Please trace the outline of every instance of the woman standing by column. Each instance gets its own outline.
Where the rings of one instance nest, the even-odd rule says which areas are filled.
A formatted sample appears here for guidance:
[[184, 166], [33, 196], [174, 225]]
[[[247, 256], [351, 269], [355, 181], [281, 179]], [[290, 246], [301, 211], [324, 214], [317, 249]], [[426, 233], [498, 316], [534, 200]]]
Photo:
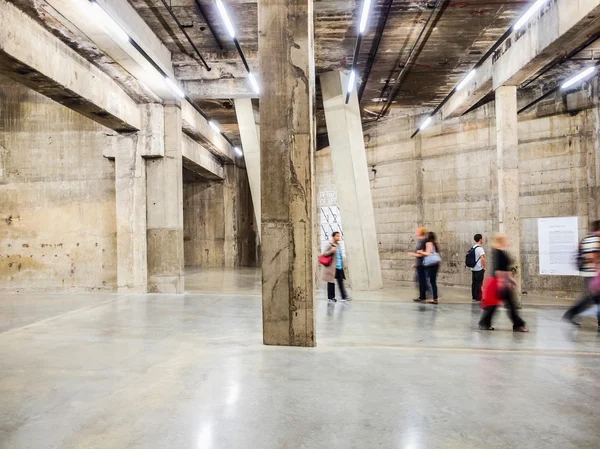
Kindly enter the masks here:
[[437, 276], [441, 260], [436, 235], [434, 232], [429, 232], [426, 237], [426, 241], [425, 250], [418, 251], [423, 257], [423, 263], [427, 277], [431, 286], [433, 295], [433, 304], [438, 304], [438, 297]]

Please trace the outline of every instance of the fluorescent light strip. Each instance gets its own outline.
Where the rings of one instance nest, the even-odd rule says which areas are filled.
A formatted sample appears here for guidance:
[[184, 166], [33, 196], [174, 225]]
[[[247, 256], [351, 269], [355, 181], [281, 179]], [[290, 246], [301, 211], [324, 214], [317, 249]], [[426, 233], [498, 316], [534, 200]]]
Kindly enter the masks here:
[[585, 70], [564, 82], [561, 86], [562, 89], [566, 89], [573, 86], [574, 85], [583, 80], [591, 75], [596, 71], [597, 67], [593, 66]]
[[354, 89], [355, 79], [356, 77], [355, 70], [351, 70], [349, 77], [347, 88], [347, 92], [348, 94], [352, 93], [353, 89]]
[[235, 38], [236, 34], [232, 24], [230, 20], [226, 10], [221, 0], [216, 0], [216, 3], [221, 16], [229, 33], [231, 37], [231, 38]]
[[117, 38], [122, 41], [128, 42], [130, 38], [126, 32], [116, 23], [98, 3], [92, 1], [92, 6], [90, 11], [90, 15], [93, 19], [98, 21], [108, 34]]
[[219, 133], [221, 132], [219, 127], [216, 122], [212, 121], [209, 121], [209, 125], [215, 132]]
[[535, 4], [533, 4], [521, 18], [517, 21], [513, 27], [513, 30], [517, 31], [524, 26], [533, 15], [549, 0], [537, 0]]
[[371, 0], [364, 0], [363, 6], [360, 23], [359, 30], [359, 31], [362, 35], [366, 29], [367, 22], [370, 9]]
[[430, 116], [422, 123], [419, 129], [422, 131], [423, 130], [427, 128], [430, 124], [432, 120], [432, 117]]
[[250, 81], [250, 83], [255, 92], [255, 93], [259, 94], [260, 93], [260, 89], [258, 84], [254, 76], [251, 72], [248, 72], [248, 77]]
[[234, 147], [235, 154], [239, 157], [243, 156], [243, 152], [242, 151], [239, 147], [235, 146], [237, 147]]
[[466, 85], [474, 76], [476, 74], [476, 70], [474, 69], [468, 73], [468, 74], [458, 85], [456, 89], [458, 91], [462, 90]]
[[185, 94], [178, 85], [169, 78], [170, 77], [165, 76], [164, 79], [166, 84], [170, 90], [180, 98], [183, 99], [185, 98]]

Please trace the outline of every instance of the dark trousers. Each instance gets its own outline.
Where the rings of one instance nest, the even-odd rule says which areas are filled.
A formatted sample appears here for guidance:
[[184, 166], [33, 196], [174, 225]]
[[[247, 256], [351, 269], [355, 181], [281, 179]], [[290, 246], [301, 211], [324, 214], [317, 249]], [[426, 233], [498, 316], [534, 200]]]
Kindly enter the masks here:
[[424, 300], [426, 299], [427, 285], [427, 278], [425, 266], [419, 264], [416, 268], [419, 288], [419, 299]]
[[[508, 315], [513, 324], [513, 330], [517, 329], [526, 325], [523, 319], [518, 314], [514, 298], [513, 291], [509, 289], [505, 289], [501, 294], [507, 308]], [[479, 326], [487, 328], [492, 326], [493, 317], [498, 306], [490, 306], [485, 308], [480, 319]]]
[[431, 286], [433, 295], [433, 299], [438, 299], [437, 276], [439, 268], [438, 264], [434, 265], [425, 267], [425, 271], [429, 280], [429, 282]]
[[567, 310], [563, 317], [565, 319], [572, 320], [576, 316], [580, 314], [590, 307], [595, 303], [598, 307], [597, 312], [597, 316], [599, 327], [600, 325], [600, 296], [594, 296], [589, 293], [589, 284], [593, 278], [585, 278], [585, 288], [586, 292], [574, 306]]
[[478, 271], [472, 271], [472, 299], [478, 301], [482, 300], [482, 287], [485, 275], [485, 270]]
[[[345, 289], [344, 282], [345, 277], [344, 274], [344, 270], [336, 269], [335, 277], [337, 281], [339, 289], [343, 299], [347, 299], [348, 297], [347, 293]], [[335, 299], [335, 283], [327, 283], [328, 291], [328, 299]]]

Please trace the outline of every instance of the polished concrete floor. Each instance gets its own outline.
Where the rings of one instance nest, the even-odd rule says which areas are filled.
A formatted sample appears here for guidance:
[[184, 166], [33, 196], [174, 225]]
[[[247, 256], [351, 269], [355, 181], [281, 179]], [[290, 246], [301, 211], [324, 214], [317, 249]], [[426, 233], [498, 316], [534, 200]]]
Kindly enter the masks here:
[[600, 339], [590, 310], [579, 330], [560, 324], [561, 307], [525, 307], [522, 312], [533, 332], [514, 335], [504, 312], [498, 315], [495, 332], [476, 331], [479, 309], [471, 304], [415, 304], [404, 298], [331, 304], [320, 298], [316, 303], [317, 349], [269, 347], [261, 345], [261, 302], [257, 294], [229, 294], [228, 289], [260, 288], [260, 279], [241, 272], [239, 284], [233, 272], [222, 292], [180, 295], [1, 295], [0, 300], [0, 449], [211, 449], [216, 448], [305, 449], [390, 448], [406, 449], [453, 448], [561, 448], [599, 448]]

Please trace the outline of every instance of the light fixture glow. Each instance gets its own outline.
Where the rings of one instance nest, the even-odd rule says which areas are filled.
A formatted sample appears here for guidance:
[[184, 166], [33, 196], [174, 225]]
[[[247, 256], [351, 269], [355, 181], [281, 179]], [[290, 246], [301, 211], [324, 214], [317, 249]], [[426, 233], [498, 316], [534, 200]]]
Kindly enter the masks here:
[[242, 151], [239, 147], [235, 146], [237, 147], [234, 147], [235, 154], [239, 157], [243, 156], [243, 152]]
[[430, 124], [432, 120], [432, 117], [430, 116], [422, 123], [419, 129], [422, 131], [423, 130], [427, 128]]
[[562, 89], [566, 89], [574, 85], [593, 74], [596, 70], [596, 65], [585, 70], [571, 78], [562, 84], [561, 87]]
[[248, 74], [248, 75], [250, 82], [251, 85], [255, 92], [258, 94], [260, 93], [260, 89], [258, 84], [254, 76], [250, 71]]
[[537, 0], [525, 13], [515, 24], [513, 28], [516, 31], [523, 27], [534, 14], [549, 0]]
[[476, 73], [476, 72], [475, 68], [468, 73], [468, 74], [458, 85], [456, 89], [458, 91], [459, 91], [464, 88], [469, 81], [473, 78]]
[[367, 23], [369, 13], [370, 9], [371, 0], [364, 0], [363, 6], [360, 23], [359, 30], [361, 34], [365, 31]]
[[235, 31], [227, 13], [227, 12], [221, 0], [216, 0], [216, 3], [221, 16], [224, 22], [228, 32], [233, 40], [234, 37], [235, 39]]
[[108, 34], [122, 41], [128, 42], [130, 38], [127, 33], [114, 21], [98, 3], [92, 1], [92, 7], [90, 13], [94, 19], [98, 21]]
[[185, 94], [178, 85], [169, 78], [170, 77], [165, 76], [164, 79], [166, 84], [171, 91], [180, 98], [183, 99], [185, 98]]
[[356, 75], [354, 70], [351, 70], [348, 81], [347, 89], [347, 93], [349, 94], [353, 92], [355, 81]]
[[219, 127], [216, 122], [212, 121], [209, 121], [209, 125], [215, 132], [219, 133], [221, 132]]

